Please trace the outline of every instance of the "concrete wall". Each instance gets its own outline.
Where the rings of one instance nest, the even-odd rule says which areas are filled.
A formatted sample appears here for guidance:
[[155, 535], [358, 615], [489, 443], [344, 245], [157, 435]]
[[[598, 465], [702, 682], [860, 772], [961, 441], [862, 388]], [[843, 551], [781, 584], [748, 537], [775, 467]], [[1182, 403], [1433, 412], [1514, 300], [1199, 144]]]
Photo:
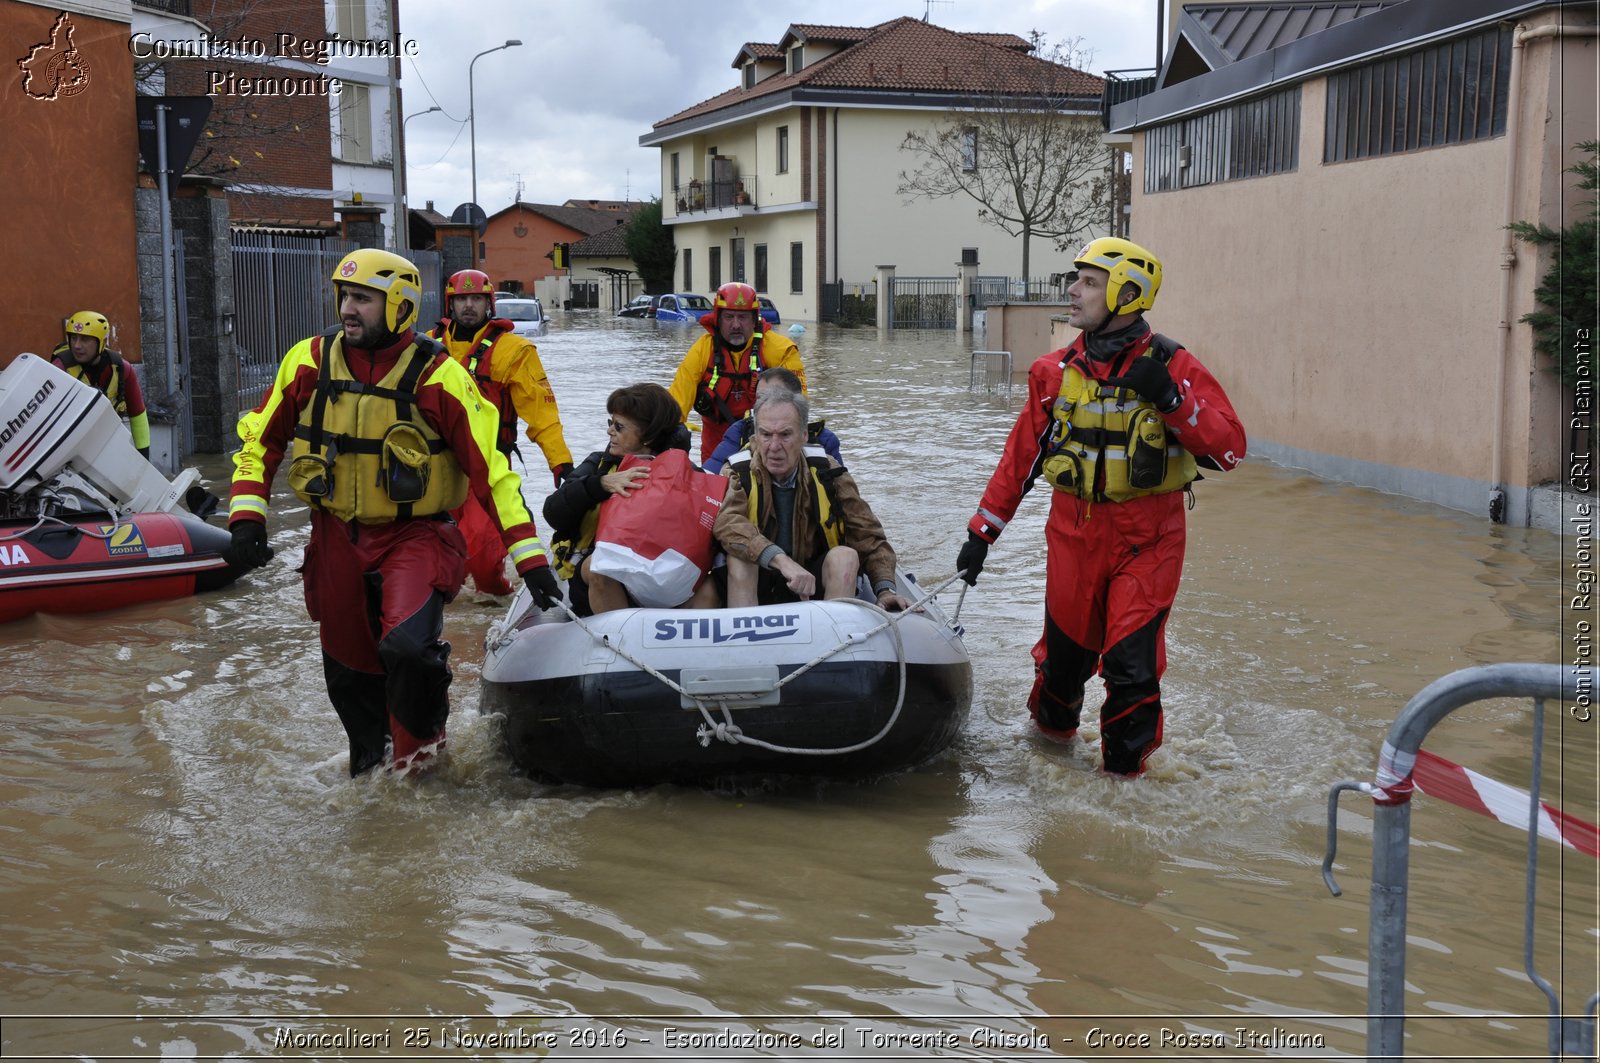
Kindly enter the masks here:
[[[957, 276], [962, 247], [977, 247], [982, 275], [1018, 276], [1021, 270], [1022, 240], [978, 219], [979, 204], [963, 195], [935, 200], [909, 199], [896, 192], [901, 173], [916, 169], [918, 158], [899, 149], [907, 132], [916, 127], [930, 128], [933, 116], [905, 111], [843, 110], [839, 116], [837, 145], [829, 144], [833, 154], [823, 175], [837, 205], [837, 218], [828, 220], [828, 239], [836, 242], [838, 276], [846, 281], [870, 279], [877, 264], [893, 263], [901, 276]], [[1066, 250], [1056, 250], [1052, 239], [1035, 236], [1031, 242], [1029, 272], [1036, 278], [1071, 268], [1071, 258], [1083, 240]], [[833, 128], [831, 114], [821, 113], [829, 135]]]
[[1005, 303], [991, 305], [987, 308], [985, 329], [981, 336], [974, 335], [974, 346], [987, 350], [1009, 350], [1012, 354], [1013, 380], [1024, 380], [1030, 364], [1040, 356], [1065, 346], [1076, 338], [1077, 331], [1065, 326], [1066, 306], [1059, 303]]
[[[1155, 327], [1190, 346], [1227, 387], [1250, 435], [1250, 451], [1343, 479], [1487, 514], [1498, 437], [1511, 521], [1524, 522], [1529, 487], [1559, 475], [1559, 386], [1532, 355], [1529, 329], [1517, 321], [1533, 308], [1532, 292], [1541, 271], [1532, 254], [1519, 247], [1511, 279], [1509, 354], [1501, 367], [1502, 273], [1507, 220], [1540, 218], [1556, 222], [1567, 148], [1584, 128], [1593, 137], [1595, 56], [1592, 40], [1532, 41], [1523, 50], [1519, 106], [1509, 120], [1521, 127], [1509, 217], [1506, 206], [1510, 137], [1323, 166], [1325, 82], [1318, 78], [1303, 85], [1298, 172], [1147, 196], [1136, 172], [1132, 236], [1162, 257], [1166, 276], [1152, 319]], [[1550, 63], [1558, 47], [1568, 53], [1559, 70]], [[1137, 135], [1136, 158], [1143, 159], [1143, 134]]]

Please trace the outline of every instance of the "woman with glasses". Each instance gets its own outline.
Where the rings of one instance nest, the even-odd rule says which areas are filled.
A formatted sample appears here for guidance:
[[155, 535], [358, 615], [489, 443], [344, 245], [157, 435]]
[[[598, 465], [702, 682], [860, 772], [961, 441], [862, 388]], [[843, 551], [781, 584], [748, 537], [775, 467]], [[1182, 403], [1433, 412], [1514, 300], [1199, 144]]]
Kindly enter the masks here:
[[[652, 457], [670, 449], [689, 451], [689, 433], [682, 424], [679, 406], [666, 389], [654, 383], [639, 383], [612, 391], [607, 401], [607, 448], [590, 454], [545, 501], [543, 512], [548, 524], [558, 573], [567, 581], [574, 611], [581, 616], [629, 607], [632, 603], [622, 583], [591, 571], [590, 563], [601, 505], [613, 496], [627, 497], [651, 475], [648, 464], [617, 468], [627, 456]], [[690, 599], [680, 604], [682, 608], [716, 608], [720, 603], [713, 581], [702, 578]]]

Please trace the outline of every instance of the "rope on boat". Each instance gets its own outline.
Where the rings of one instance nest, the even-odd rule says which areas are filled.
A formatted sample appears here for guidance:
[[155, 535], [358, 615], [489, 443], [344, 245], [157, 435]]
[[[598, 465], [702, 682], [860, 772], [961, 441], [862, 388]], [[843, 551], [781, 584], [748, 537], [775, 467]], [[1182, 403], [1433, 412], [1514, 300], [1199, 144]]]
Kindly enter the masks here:
[[25, 538], [47, 524], [55, 524], [74, 529], [81, 535], [109, 541], [115, 534], [118, 527], [125, 523], [124, 518], [117, 516], [108, 517], [112, 522], [109, 531], [103, 533], [92, 531], [54, 516], [41, 514], [29, 528], [0, 535], [0, 541], [8, 541]]
[[[825, 749], [782, 746], [746, 735], [733, 721], [726, 702], [738, 700], [738, 695], [719, 698], [704, 698], [689, 693], [678, 683], [605, 635], [597, 632], [563, 600], [557, 607], [594, 641], [665, 685], [699, 710], [703, 720], [696, 733], [701, 746], [709, 747], [713, 739], [734, 744], [748, 744], [774, 752], [801, 755], [839, 755], [861, 751], [879, 742], [892, 730], [903, 708], [906, 688], [906, 662], [903, 640], [898, 629], [899, 623], [958, 579], [961, 574], [957, 572], [914, 601], [909, 609], [892, 613], [871, 602], [853, 598], [834, 600], [852, 603], [883, 615], [884, 620], [866, 632], [852, 633], [778, 681], [772, 693], [851, 645], [868, 641], [873, 636], [887, 629], [893, 637], [896, 649], [898, 691], [894, 710], [883, 728], [871, 738], [847, 747]], [[512, 617], [509, 612], [503, 623], [492, 628], [487, 641], [491, 650], [497, 650], [512, 637]], [[755, 700], [770, 691], [741, 696], [747, 700]], [[721, 722], [712, 716], [712, 706], [721, 712]]]

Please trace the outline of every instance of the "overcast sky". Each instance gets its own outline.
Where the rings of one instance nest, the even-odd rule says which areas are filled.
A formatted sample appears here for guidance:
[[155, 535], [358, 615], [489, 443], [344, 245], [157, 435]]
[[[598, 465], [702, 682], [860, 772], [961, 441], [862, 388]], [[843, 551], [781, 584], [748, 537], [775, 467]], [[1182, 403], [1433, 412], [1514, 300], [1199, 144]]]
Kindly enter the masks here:
[[[410, 205], [421, 208], [428, 199], [444, 215], [471, 197], [468, 72], [473, 55], [515, 38], [524, 44], [481, 57], [474, 67], [478, 200], [490, 215], [519, 198], [526, 202], [560, 203], [570, 198], [646, 199], [659, 194], [659, 149], [643, 149], [638, 142], [657, 121], [739, 84], [732, 60], [746, 41], [775, 43], [791, 23], [869, 26], [903, 16], [923, 18], [953, 30], [1044, 34], [1050, 43], [1076, 37], [1093, 53], [1087, 69], [1093, 73], [1155, 65], [1157, 0], [801, 0], [786, 4], [712, 5], [676, 0], [481, 0], [468, 4], [445, 4], [430, 0], [400, 0], [400, 34], [417, 42], [418, 54], [402, 63]], [[421, 114], [436, 104], [443, 112]]]

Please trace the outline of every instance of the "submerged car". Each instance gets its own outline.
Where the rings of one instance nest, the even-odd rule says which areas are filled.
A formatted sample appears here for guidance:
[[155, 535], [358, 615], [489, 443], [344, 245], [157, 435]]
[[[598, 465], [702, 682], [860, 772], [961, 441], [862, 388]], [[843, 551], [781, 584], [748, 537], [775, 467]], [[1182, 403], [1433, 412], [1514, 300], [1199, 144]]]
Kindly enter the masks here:
[[656, 297], [654, 317], [660, 321], [697, 322], [701, 316], [712, 311], [713, 307], [710, 299], [703, 295], [684, 293], [670, 293]]
[[654, 307], [657, 296], [643, 294], [633, 298], [618, 312], [617, 317], [638, 318], [646, 318], [654, 316]]
[[548, 322], [541, 303], [537, 298], [519, 296], [515, 297], [499, 296], [495, 299], [494, 317], [511, 320], [515, 334], [526, 336], [542, 335], [547, 331]]
[[781, 325], [781, 318], [779, 312], [771, 299], [765, 296], [758, 296], [761, 316], [768, 325]]

